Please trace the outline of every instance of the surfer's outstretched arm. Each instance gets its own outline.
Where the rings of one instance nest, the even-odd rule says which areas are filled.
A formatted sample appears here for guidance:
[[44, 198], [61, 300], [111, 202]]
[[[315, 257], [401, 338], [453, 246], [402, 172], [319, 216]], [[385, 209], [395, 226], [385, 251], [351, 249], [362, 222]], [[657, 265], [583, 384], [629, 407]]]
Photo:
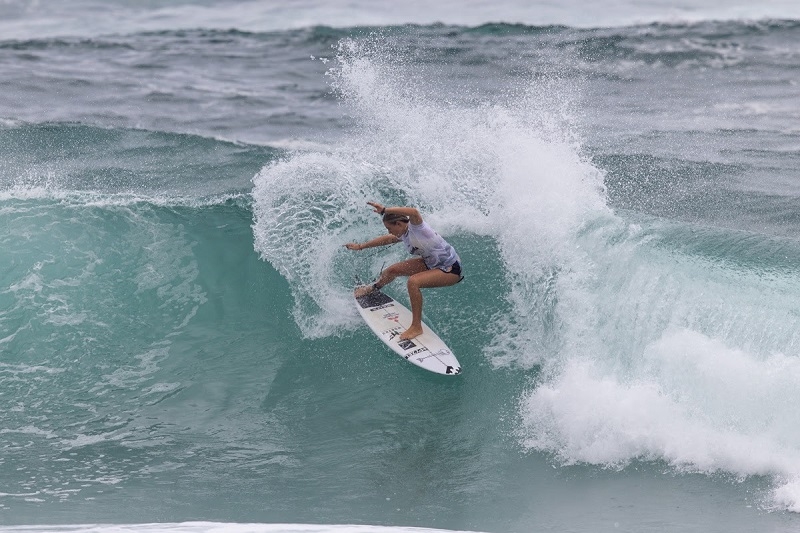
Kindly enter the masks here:
[[369, 248], [394, 244], [401, 240], [392, 234], [386, 234], [388, 235], [383, 235], [362, 243], [348, 243], [344, 245], [348, 250], [361, 250]]

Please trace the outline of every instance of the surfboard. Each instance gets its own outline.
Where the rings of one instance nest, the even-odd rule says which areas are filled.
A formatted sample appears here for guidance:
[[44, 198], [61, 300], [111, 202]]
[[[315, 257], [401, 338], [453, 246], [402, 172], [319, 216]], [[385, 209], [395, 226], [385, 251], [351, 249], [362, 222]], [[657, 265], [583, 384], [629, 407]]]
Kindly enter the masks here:
[[386, 294], [378, 290], [374, 290], [365, 296], [355, 298], [358, 310], [366, 323], [379, 338], [398, 355], [411, 363], [431, 372], [446, 375], [458, 375], [461, 371], [460, 364], [449, 347], [423, 322], [423, 333], [415, 338], [407, 340], [399, 340], [400, 335], [411, 323], [412, 315], [410, 310]]

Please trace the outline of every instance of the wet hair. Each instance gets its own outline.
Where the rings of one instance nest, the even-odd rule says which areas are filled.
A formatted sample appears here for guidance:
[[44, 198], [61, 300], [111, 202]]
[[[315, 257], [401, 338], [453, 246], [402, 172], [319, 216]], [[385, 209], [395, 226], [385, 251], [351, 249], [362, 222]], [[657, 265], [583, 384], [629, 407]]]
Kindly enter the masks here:
[[410, 219], [408, 216], [399, 214], [391, 214], [387, 213], [383, 215], [383, 222], [386, 223], [404, 222], [408, 223]]

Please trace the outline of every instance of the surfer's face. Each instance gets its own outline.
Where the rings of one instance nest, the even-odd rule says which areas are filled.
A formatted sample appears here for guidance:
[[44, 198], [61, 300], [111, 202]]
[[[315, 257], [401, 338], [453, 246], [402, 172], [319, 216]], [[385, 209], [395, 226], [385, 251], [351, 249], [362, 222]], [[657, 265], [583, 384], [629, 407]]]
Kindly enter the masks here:
[[384, 225], [391, 234], [398, 237], [404, 234], [407, 229], [408, 223], [400, 220], [395, 220], [397, 221], [385, 222], [384, 221]]

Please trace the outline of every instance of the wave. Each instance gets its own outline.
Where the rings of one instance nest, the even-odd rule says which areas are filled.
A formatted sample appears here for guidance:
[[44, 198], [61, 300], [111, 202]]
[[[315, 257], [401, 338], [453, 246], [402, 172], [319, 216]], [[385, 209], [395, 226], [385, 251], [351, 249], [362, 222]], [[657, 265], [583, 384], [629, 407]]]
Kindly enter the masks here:
[[[470, 105], [439, 102], [431, 79], [418, 76], [419, 65], [408, 60], [407, 51], [375, 38], [341, 42], [337, 66], [329, 71], [334, 87], [359, 124], [352, 136], [327, 153], [297, 154], [269, 164], [253, 180], [255, 250], [289, 280], [295, 301], [294, 318], [306, 337], [328, 336], [353, 325], [348, 293], [353, 274], [380, 267], [376, 259], [363, 261], [342, 249], [343, 243], [380, 233], [379, 223], [364, 207], [366, 200], [419, 206], [445, 235], [456, 240], [488, 238], [495, 247], [462, 254], [467, 271], [475, 267], [478, 277], [500, 268], [505, 281], [492, 303], [461, 296], [459, 305], [479, 307], [493, 318], [483, 341], [483, 354], [496, 368], [513, 367], [535, 370], [529, 391], [518, 397], [519, 425], [514, 432], [523, 448], [547, 453], [563, 464], [586, 463], [621, 469], [635, 460], [665, 461], [680, 472], [727, 473], [735, 477], [770, 476], [774, 490], [764, 498], [764, 506], [798, 510], [800, 435], [790, 404], [797, 403], [800, 318], [793, 308], [800, 287], [793, 258], [800, 252], [796, 242], [707, 227], [610, 208], [603, 169], [586, 156], [570, 119], [576, 88], [565, 79], [527, 80], [528, 86], [494, 101]], [[635, 169], [622, 169], [626, 179], [643, 199]], [[721, 170], [711, 162], [700, 172], [705, 177]], [[667, 205], [682, 189], [662, 191]], [[387, 252], [386, 261], [400, 255]]]
[[[464, 54], [451, 40], [401, 43], [377, 32], [340, 40], [341, 30], [322, 29], [310, 39], [340, 39], [328, 78], [354, 122], [336, 142], [276, 149], [184, 134], [56, 122], [38, 125], [7, 121], [0, 133], [10, 157], [0, 176], [4, 290], [0, 291], [4, 393], [9, 400], [8, 429], [43, 448], [52, 476], [40, 482], [34, 469], [17, 475], [32, 490], [12, 497], [67, 499], [78, 482], [90, 485], [80, 496], [131, 480], [155, 480], [160, 470], [190, 472], [197, 484], [214, 484], [223, 471], [239, 494], [243, 479], [280, 477], [269, 496], [307, 503], [307, 493], [288, 482], [330, 475], [358, 462], [367, 471], [380, 470], [397, 449], [377, 442], [370, 462], [352, 444], [353, 426], [337, 425], [342, 447], [332, 452], [330, 437], [317, 439], [305, 459], [294, 451], [329, 411], [312, 406], [307, 397], [354, 366], [349, 339], [359, 324], [350, 296], [354, 276], [371, 276], [386, 262], [405, 256], [397, 248], [370, 255], [349, 253], [341, 245], [383, 232], [366, 200], [415, 205], [461, 252], [468, 281], [448, 291], [432, 291], [429, 305], [444, 335], [464, 345], [466, 371], [499, 383], [487, 405], [475, 405], [474, 415], [495, 429], [498, 403], [511, 402], [517, 410], [510, 434], [487, 437], [503, 444], [509, 435], [522, 449], [560, 464], [587, 464], [623, 469], [640, 460], [670, 465], [674, 471], [769, 479], [764, 508], [800, 509], [797, 418], [800, 315], [796, 312], [799, 247], [794, 237], [770, 238], [758, 231], [708, 223], [713, 212], [731, 205], [713, 182], [736, 171], [735, 163], [665, 161], [648, 155], [591, 157], [580, 134], [582, 81], [555, 67], [509, 73], [490, 97], [465, 85], [443, 85], [428, 60], [491, 61], [491, 55]], [[471, 34], [477, 41], [530, 32], [598, 61], [619, 56], [653, 65], [713, 64], [720, 55], [735, 58], [742, 35], [759, 39], [784, 31], [733, 24], [733, 39], [716, 22], [603, 31], [558, 27], [426, 26], [421, 30], [434, 37]], [[421, 380], [397, 385], [397, 398], [423, 397], [451, 409], [443, 419], [459, 419], [464, 380], [442, 388]], [[496, 466], [476, 460], [442, 485], [459, 499], [487, 479], [456, 486]], [[344, 402], [341, 387], [332, 386], [320, 403], [333, 398], [336, 423], [372, 393]], [[434, 448], [475, 431], [472, 420], [422, 444]], [[204, 39], [262, 39], [269, 34], [195, 30]], [[437, 462], [441, 473], [469, 462], [458, 454]], [[9, 464], [23, 463], [30, 452], [23, 444], [9, 451]], [[354, 493], [339, 490], [326, 504], [340, 508]], [[60, 454], [86, 452], [76, 463], [59, 461]], [[36, 405], [12, 404], [13, 397], [34, 396]], [[368, 419], [385, 426], [384, 410]], [[308, 470], [281, 470], [304, 461]], [[311, 32], [288, 32], [302, 42]], [[669, 32], [690, 35], [689, 44]], [[371, 493], [376, 478], [365, 474]], [[745, 193], [733, 200], [761, 199]], [[477, 443], [469, 454], [485, 455]]]
[[284, 154], [283, 149], [222, 141], [197, 135], [115, 127], [106, 127], [73, 123], [46, 123], [36, 124], [17, 122], [0, 128], [0, 140], [6, 148], [5, 163], [0, 173], [0, 200], [48, 199], [80, 203], [118, 205], [146, 202], [163, 205], [207, 205], [244, 197], [249, 193], [249, 176], [266, 161]]
[[26, 39], [0, 39], [0, 48], [21, 51], [44, 50], [48, 48], [81, 48], [134, 50], [135, 46], [130, 39], [135, 37], [195, 39], [200, 42], [211, 39], [215, 44], [261, 39], [291, 38], [295, 43], [314, 44], [335, 44], [343, 38], [367, 37], [371, 34], [380, 33], [384, 36], [417, 34], [430, 35], [459, 33], [490, 36], [551, 35], [566, 33], [573, 35], [597, 35], [598, 39], [610, 39], [628, 36], [641, 38], [668, 39], [677, 35], [685, 36], [705, 36], [712, 40], [730, 38], [738, 36], [781, 35], [785, 32], [791, 34], [800, 29], [800, 19], [778, 18], [746, 18], [742, 19], [716, 19], [691, 21], [669, 20], [609, 27], [582, 27], [565, 24], [529, 24], [522, 22], [489, 21], [473, 25], [442, 22], [422, 23], [402, 22], [393, 24], [333, 26], [323, 23], [303, 27], [268, 30], [244, 30], [235, 28], [206, 26], [179, 28], [167, 28], [156, 31], [144, 31], [124, 34], [118, 33], [89, 37], [73, 36], [39, 36]]
[[[301, 5], [264, 3], [255, 1], [184, 3], [177, 5], [142, 4], [118, 0], [110, 10], [107, 4], [98, 0], [81, 3], [78, 9], [71, 3], [45, 7], [16, 0], [9, 0], [0, 5], [0, 32], [9, 39], [25, 39], [34, 36], [89, 36], [200, 28], [248, 31], [278, 31], [325, 25], [338, 28], [396, 26], [410, 23], [425, 25], [436, 23], [467, 26], [478, 26], [489, 23], [523, 24], [533, 26], [561, 25], [575, 27], [618, 27], [652, 23], [691, 22], [718, 20], [800, 19], [800, 10], [794, 5], [751, 4], [746, 6], [719, 2], [685, 2], [680, 5], [665, 6], [660, 2], [621, 2], [614, 6], [591, 6], [577, 0], [545, 6], [533, 6], [521, 0], [507, 0], [502, 3], [478, 1], [468, 5], [452, 0], [432, 5], [416, 0], [402, 4], [386, 2], [377, 10], [373, 2], [308, 2]], [[90, 16], [94, 24], [88, 26], [82, 22]]]
[[[229, 58], [263, 60], [268, 50], [287, 48], [306, 51], [312, 57], [330, 58], [330, 51], [341, 40], [350, 38], [367, 39], [379, 34], [384, 39], [406, 40], [408, 46], [416, 47], [420, 61], [449, 65], [453, 63], [480, 67], [498, 61], [505, 64], [534, 44], [547, 47], [550, 61], [569, 65], [582, 75], [593, 77], [625, 77], [639, 68], [660, 69], [794, 68], [799, 58], [784, 43], [797, 41], [800, 25], [796, 20], [763, 19], [756, 21], [704, 21], [689, 23], [661, 22], [609, 28], [582, 28], [555, 24], [535, 25], [504, 23], [488, 23], [471, 26], [438, 23], [425, 25], [349, 26], [338, 28], [325, 25], [274, 31], [244, 31], [232, 29], [176, 29], [111, 36], [38, 38], [0, 41], [0, 50], [12, 51], [31, 60], [51, 59], [61, 62], [65, 56], [85, 53], [124, 76], [130, 75], [124, 67], [131, 68], [136, 75], [142, 70], [158, 71], [166, 66], [185, 66], [178, 58], [165, 59], [158, 51], [164, 46], [182, 50], [185, 54], [210, 63], [216, 68], [225, 69]], [[262, 88], [242, 86], [233, 88], [210, 79], [198, 78], [191, 92], [169, 80], [155, 76], [148, 85], [147, 103], [159, 102], [196, 104], [213, 95], [224, 100], [241, 99], [253, 105], [254, 112], [262, 113], [275, 106], [274, 95], [266, 99]], [[289, 72], [286, 84], [294, 76], [296, 57], [269, 52], [270, 66]], [[328, 96], [311, 83], [302, 94], [311, 102]], [[94, 86], [97, 82], [90, 76], [77, 72], [72, 84]], [[535, 68], [546, 58], [539, 56], [535, 62], [521, 62], [515, 67], [522, 72]], [[116, 61], [118, 48], [127, 60], [121, 64]], [[111, 113], [112, 117], [125, 107], [120, 102]], [[129, 98], [141, 98], [135, 92]]]

